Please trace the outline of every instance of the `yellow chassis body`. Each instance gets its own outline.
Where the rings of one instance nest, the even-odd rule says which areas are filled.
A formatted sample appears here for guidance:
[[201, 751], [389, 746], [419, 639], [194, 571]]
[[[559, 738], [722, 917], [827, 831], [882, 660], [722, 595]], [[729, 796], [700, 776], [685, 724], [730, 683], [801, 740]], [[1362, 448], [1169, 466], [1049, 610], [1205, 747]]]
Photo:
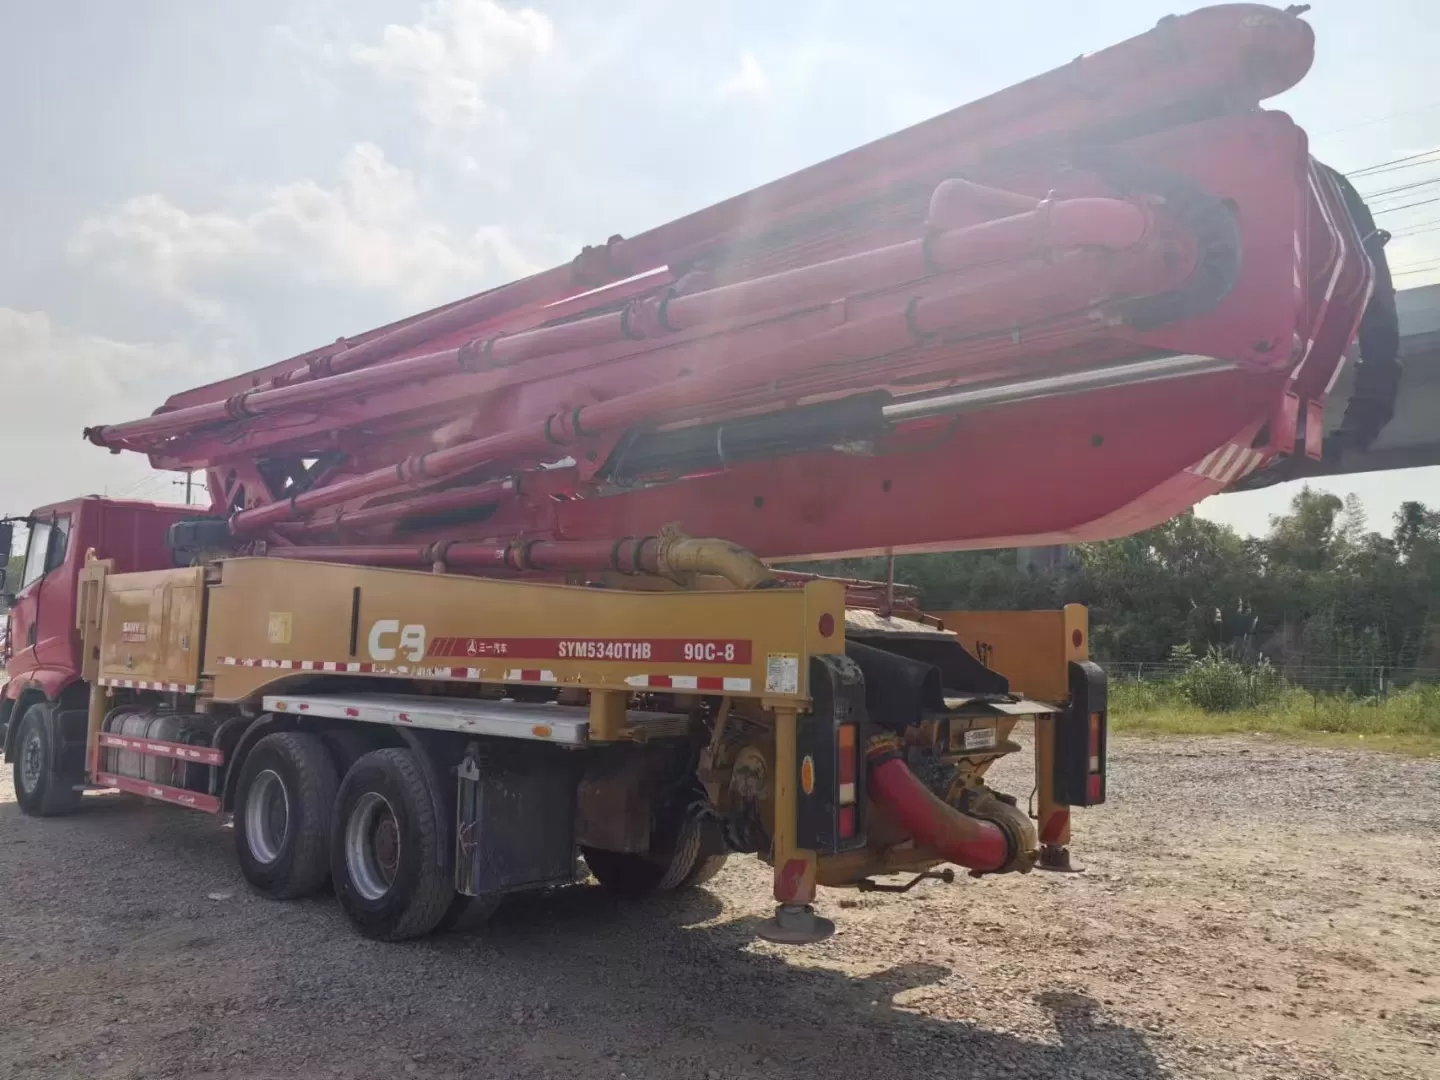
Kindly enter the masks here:
[[[102, 721], [119, 694], [193, 695], [194, 709], [237, 708], [253, 710], [302, 684], [313, 690], [328, 678], [403, 680], [419, 695], [498, 698], [516, 685], [559, 688], [561, 701], [587, 710], [586, 742], [596, 744], [645, 739], [645, 731], [631, 723], [637, 695], [660, 694], [720, 698], [720, 715], [742, 710], [773, 729], [773, 866], [804, 862], [805, 874], [775, 883], [781, 903], [809, 903], [818, 884], [847, 885], [876, 874], [928, 870], [940, 862], [936, 854], [881, 829], [864, 850], [823, 858], [796, 846], [796, 719], [808, 710], [808, 657], [845, 652], [845, 594], [840, 582], [816, 580], [797, 587], [737, 590], [711, 578], [656, 592], [653, 577], [627, 589], [538, 584], [443, 574], [261, 558], [233, 558], [202, 567], [118, 575], [93, 555], [83, 569], [77, 617], [85, 645], [85, 678], [92, 684], [87, 761], [96, 776]], [[1059, 709], [1064, 702], [1067, 662], [1087, 656], [1084, 608], [1050, 612], [936, 614], [981, 661], [1015, 680], [1015, 689]], [[1035, 720], [1038, 827], [1047, 844], [1068, 842], [1068, 810], [1055, 804], [1049, 787], [1050, 713], [1037, 711]], [[1018, 716], [997, 718], [997, 738], [1005, 745]]]

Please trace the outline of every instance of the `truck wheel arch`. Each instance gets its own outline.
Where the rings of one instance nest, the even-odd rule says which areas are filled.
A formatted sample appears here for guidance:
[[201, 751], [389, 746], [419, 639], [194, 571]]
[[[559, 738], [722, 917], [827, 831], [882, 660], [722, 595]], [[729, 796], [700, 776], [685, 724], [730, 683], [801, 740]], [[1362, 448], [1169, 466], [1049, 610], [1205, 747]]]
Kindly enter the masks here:
[[266, 735], [279, 731], [294, 730], [297, 726], [294, 718], [286, 715], [264, 714], [248, 726], [241, 735], [226, 765], [224, 783], [221, 798], [222, 810], [233, 811], [240, 774], [246, 757], [255, 744]]
[[4, 722], [4, 755], [7, 761], [11, 759], [14, 752], [21, 720], [26, 710], [35, 703], [50, 700], [40, 687], [30, 683], [13, 698], [5, 698], [3, 704], [3, 712], [0, 712], [0, 722]]

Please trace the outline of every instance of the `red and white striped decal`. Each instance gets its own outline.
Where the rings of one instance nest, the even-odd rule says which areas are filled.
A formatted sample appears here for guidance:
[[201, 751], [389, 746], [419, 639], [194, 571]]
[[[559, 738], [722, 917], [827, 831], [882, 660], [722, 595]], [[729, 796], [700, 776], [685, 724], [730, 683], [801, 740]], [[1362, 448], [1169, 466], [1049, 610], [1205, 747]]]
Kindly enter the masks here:
[[121, 679], [114, 678], [102, 678], [98, 680], [99, 685], [119, 688], [158, 691], [178, 693], [195, 693], [198, 688], [196, 684], [184, 684], [173, 682]]
[[752, 680], [748, 678], [709, 676], [647, 674], [627, 677], [625, 681], [629, 687], [639, 688], [712, 691], [725, 692], [749, 692], [752, 687]]
[[[222, 656], [216, 662], [223, 666], [338, 673], [379, 674], [407, 676], [414, 678], [450, 679], [476, 681], [481, 679], [482, 672], [479, 668], [353, 662], [282, 660], [228, 657]], [[753, 684], [749, 677], [644, 674], [628, 676], [624, 681], [632, 688], [727, 692], [751, 692]], [[553, 670], [533, 668], [506, 669], [497, 681], [507, 683], [557, 684], [560, 680]]]
[[222, 666], [339, 673], [406, 675], [418, 678], [433, 678], [479, 680], [482, 674], [479, 668], [441, 666], [300, 660], [281, 660], [257, 658], [242, 658], [221, 656], [215, 662]]
[[1258, 467], [1265, 459], [1265, 453], [1232, 443], [1219, 448], [1207, 455], [1199, 462], [1189, 467], [1186, 471], [1224, 485], [1232, 484]]
[[553, 671], [542, 669], [509, 669], [504, 674], [503, 681], [507, 683], [557, 683], [558, 679]]

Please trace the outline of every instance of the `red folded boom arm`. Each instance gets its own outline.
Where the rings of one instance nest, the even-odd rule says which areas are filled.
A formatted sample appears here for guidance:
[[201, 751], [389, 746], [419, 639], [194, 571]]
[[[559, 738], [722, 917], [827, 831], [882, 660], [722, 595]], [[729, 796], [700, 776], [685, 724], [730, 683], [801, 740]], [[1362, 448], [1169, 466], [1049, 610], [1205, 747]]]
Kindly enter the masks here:
[[1148, 33], [634, 238], [615, 237], [560, 267], [246, 375], [176, 395], [151, 417], [89, 430], [97, 445], [147, 453], [158, 468], [206, 469], [214, 514], [226, 516], [235, 544], [282, 555], [400, 566], [438, 562], [479, 573], [563, 569], [674, 522], [692, 533], [726, 536], [766, 558], [1058, 542], [1112, 537], [1152, 525], [1286, 455], [1319, 454], [1317, 416], [1371, 296], [1373, 264], [1332, 173], [1311, 160], [1303, 130], [1258, 103], [1298, 82], [1312, 62], [1313, 33], [1294, 13], [1235, 3], [1167, 19]]

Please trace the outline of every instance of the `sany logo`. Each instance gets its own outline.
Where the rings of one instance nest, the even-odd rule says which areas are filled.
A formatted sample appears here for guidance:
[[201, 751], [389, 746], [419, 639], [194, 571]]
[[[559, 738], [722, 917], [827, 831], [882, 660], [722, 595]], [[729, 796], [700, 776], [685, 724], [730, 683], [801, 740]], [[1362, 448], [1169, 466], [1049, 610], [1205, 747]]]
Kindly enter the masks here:
[[[423, 624], [401, 625], [398, 620], [384, 619], [373, 623], [368, 636], [368, 648], [371, 659], [379, 661], [393, 661], [399, 652], [403, 652], [409, 661], [418, 662], [424, 658], [427, 635]], [[393, 646], [385, 644], [383, 639], [398, 635], [398, 642]]]

